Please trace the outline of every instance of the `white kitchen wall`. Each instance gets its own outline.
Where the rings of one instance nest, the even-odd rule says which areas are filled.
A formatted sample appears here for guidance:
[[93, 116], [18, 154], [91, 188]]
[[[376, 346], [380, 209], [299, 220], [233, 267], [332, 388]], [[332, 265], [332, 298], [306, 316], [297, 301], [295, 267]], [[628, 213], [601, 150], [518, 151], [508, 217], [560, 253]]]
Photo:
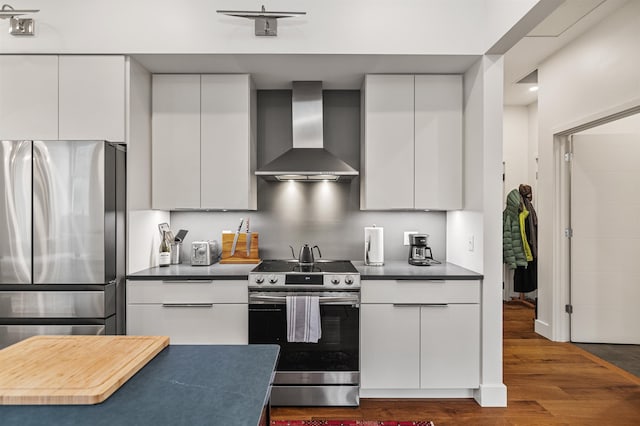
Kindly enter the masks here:
[[503, 202], [506, 198], [506, 196], [512, 189], [518, 189], [520, 184], [530, 184], [529, 178], [529, 146], [528, 142], [529, 130], [529, 115], [527, 106], [505, 106], [503, 118], [503, 160], [505, 164], [505, 178], [504, 183]]
[[528, 114], [528, 181], [531, 185], [533, 190], [533, 204], [537, 209], [538, 195], [538, 106], [537, 101], [527, 106]]
[[569, 340], [569, 322], [563, 306], [568, 302], [568, 284], [562, 275], [562, 265], [568, 261], [562, 254], [563, 241], [559, 209], [558, 188], [559, 171], [554, 153], [554, 134], [571, 129], [625, 110], [640, 105], [640, 50], [637, 45], [640, 38], [640, 2], [631, 0], [605, 20], [555, 54], [540, 66], [538, 76], [540, 89], [538, 93], [539, 137], [539, 169], [538, 210], [539, 220], [539, 276], [537, 332], [553, 340], [564, 341]]
[[[483, 406], [506, 406], [507, 400], [506, 388], [502, 381], [502, 224], [501, 216], [502, 204], [501, 178], [502, 166], [503, 61], [501, 56], [485, 56], [466, 72], [464, 78], [464, 106], [465, 210], [447, 212], [447, 260], [483, 274], [482, 291], [482, 354], [481, 359], [482, 383], [475, 397]], [[474, 238], [473, 250], [469, 250], [469, 236]]]
[[580, 132], [578, 133], [583, 135], [602, 134], [640, 134], [640, 113], [639, 113], [623, 118]]
[[158, 265], [157, 254], [158, 256], [160, 241], [160, 235], [158, 227], [158, 223], [170, 223], [170, 216], [169, 212], [149, 210], [140, 210], [138, 211], [130, 211], [128, 215], [128, 238], [129, 246], [127, 252], [127, 274], [132, 273]]
[[279, 20], [277, 38], [254, 36], [254, 25], [252, 20], [216, 14], [217, 9], [258, 10], [261, 3], [247, 0], [185, 0], [178, 2], [171, 0], [112, 0], [107, 2], [99, 0], [15, 0], [10, 3], [15, 9], [41, 9], [35, 16], [37, 36], [28, 38], [3, 35], [0, 51], [18, 53], [176, 53], [187, 54], [210, 53], [307, 53], [323, 54], [327, 53], [448, 54], [482, 54], [538, 2], [534, 0], [408, 0], [400, 2], [389, 0], [351, 0], [347, 2], [339, 0], [275, 0], [265, 5], [268, 10], [306, 11], [308, 15]]

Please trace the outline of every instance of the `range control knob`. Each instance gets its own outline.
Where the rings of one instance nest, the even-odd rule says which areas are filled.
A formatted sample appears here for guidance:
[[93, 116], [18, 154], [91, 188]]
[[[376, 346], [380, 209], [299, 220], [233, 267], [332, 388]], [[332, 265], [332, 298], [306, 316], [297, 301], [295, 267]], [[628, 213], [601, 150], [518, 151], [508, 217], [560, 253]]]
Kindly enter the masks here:
[[259, 275], [255, 277], [255, 282], [258, 284], [262, 284], [264, 281], [264, 277], [261, 275]]
[[278, 279], [278, 277], [274, 275], [270, 275], [268, 279], [269, 281], [269, 283], [273, 284], [277, 283]]
[[345, 277], [345, 284], [350, 285], [352, 285], [354, 282], [354, 277], [350, 275], [349, 275]]
[[341, 281], [339, 277], [337, 276], [335, 276], [331, 278], [330, 282], [335, 285], [336, 285], [340, 284], [340, 280]]

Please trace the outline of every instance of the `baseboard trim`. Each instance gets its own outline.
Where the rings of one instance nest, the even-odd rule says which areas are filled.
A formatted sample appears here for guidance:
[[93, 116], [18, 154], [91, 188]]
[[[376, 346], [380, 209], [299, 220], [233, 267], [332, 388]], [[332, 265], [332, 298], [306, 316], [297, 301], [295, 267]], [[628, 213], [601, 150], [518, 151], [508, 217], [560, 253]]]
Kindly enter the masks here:
[[360, 388], [360, 398], [474, 398], [474, 389], [364, 389]]
[[534, 323], [534, 331], [538, 334], [550, 340], [553, 340], [553, 334], [550, 325], [537, 319], [536, 319]]
[[497, 384], [495, 385], [480, 385], [480, 388], [474, 392], [474, 398], [481, 407], [507, 407], [507, 387], [503, 384]]

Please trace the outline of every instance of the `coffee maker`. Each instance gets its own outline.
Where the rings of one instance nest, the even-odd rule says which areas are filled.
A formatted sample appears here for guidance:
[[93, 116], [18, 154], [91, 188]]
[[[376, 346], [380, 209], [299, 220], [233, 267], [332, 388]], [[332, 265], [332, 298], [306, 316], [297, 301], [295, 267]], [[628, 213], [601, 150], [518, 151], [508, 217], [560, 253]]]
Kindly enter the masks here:
[[431, 249], [428, 245], [428, 234], [412, 234], [409, 236], [410, 240], [410, 248], [408, 262], [409, 264], [419, 266], [428, 266], [434, 263]]

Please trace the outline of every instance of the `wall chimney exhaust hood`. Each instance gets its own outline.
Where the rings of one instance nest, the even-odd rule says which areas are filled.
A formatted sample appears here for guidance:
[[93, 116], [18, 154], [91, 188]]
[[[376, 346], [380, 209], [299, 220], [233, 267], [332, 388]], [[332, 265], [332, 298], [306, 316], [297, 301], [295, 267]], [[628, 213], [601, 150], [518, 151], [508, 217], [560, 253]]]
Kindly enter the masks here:
[[255, 175], [271, 181], [287, 181], [291, 180], [308, 182], [330, 180], [330, 181], [347, 180], [359, 175], [358, 171], [326, 150], [323, 145], [323, 117], [322, 82], [316, 81], [298, 81], [292, 83], [292, 113], [293, 147], [255, 172]]

